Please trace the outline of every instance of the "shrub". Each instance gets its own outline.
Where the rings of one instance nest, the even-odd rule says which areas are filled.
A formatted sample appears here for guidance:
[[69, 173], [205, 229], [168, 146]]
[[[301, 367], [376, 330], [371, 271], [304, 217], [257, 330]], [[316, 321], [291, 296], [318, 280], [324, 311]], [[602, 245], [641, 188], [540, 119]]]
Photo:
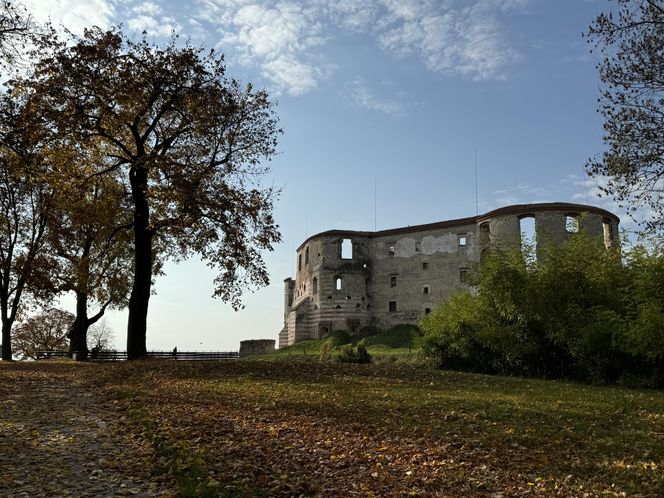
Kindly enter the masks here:
[[326, 334], [323, 336], [325, 339], [330, 341], [333, 347], [337, 347], [346, 344], [351, 343], [352, 339], [348, 332], [344, 330], [336, 330]]
[[371, 363], [371, 356], [366, 349], [364, 340], [360, 340], [356, 345], [348, 344], [342, 345], [339, 349], [337, 357], [339, 361], [347, 363]]

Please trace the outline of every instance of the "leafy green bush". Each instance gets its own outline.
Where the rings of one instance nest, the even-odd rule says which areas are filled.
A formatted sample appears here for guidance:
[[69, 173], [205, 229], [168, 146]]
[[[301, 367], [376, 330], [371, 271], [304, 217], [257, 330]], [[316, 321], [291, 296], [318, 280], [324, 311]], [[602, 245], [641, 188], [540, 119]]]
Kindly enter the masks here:
[[425, 334], [423, 350], [427, 357], [441, 367], [448, 368], [554, 378], [562, 377], [597, 382], [615, 382], [628, 377], [650, 377], [654, 384], [664, 385], [664, 256], [660, 245], [638, 246], [623, 252], [605, 248], [601, 238], [593, 238], [580, 231], [562, 245], [541, 243], [536, 254], [530, 245], [523, 252], [494, 249], [483, 255], [481, 268], [472, 275], [473, 291], [459, 290], [419, 323]]
[[330, 341], [333, 347], [337, 347], [344, 344], [348, 344], [352, 342], [352, 339], [348, 332], [344, 330], [335, 330], [324, 335], [323, 338]]
[[339, 361], [347, 363], [371, 363], [371, 357], [366, 348], [364, 340], [360, 340], [356, 345], [350, 344], [341, 345], [337, 357]]

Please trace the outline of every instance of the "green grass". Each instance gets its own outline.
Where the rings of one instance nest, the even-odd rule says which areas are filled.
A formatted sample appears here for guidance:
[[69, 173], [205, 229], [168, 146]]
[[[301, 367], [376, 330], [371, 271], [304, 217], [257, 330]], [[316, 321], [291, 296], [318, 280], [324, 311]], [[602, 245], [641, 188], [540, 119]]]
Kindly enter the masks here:
[[182, 494], [193, 496], [348, 496], [405, 496], [410, 493], [421, 496], [513, 496], [664, 497], [664, 391], [583, 385], [561, 382], [428, 370], [388, 362], [362, 365], [321, 362], [312, 357], [274, 355], [263, 361], [211, 362], [182, 362], [152, 361], [111, 364], [50, 364], [0, 365], [0, 381], [11, 387], [11, 371], [25, 376], [37, 368], [42, 383], [51, 375], [70, 375], [128, 406], [135, 423], [155, 446], [158, 455], [173, 463]]
[[[416, 354], [419, 350], [419, 339], [417, 327], [406, 325], [398, 325], [386, 331], [382, 331], [364, 338], [368, 353], [374, 357], [397, 356], [407, 356]], [[293, 345], [282, 348], [267, 356], [252, 358], [265, 360], [274, 357], [288, 356], [293, 357], [302, 356], [319, 357], [320, 349], [325, 339], [314, 339], [301, 341]], [[358, 337], [349, 337], [350, 341], [345, 341], [338, 332], [334, 332], [338, 344], [349, 342], [356, 344], [362, 338]]]

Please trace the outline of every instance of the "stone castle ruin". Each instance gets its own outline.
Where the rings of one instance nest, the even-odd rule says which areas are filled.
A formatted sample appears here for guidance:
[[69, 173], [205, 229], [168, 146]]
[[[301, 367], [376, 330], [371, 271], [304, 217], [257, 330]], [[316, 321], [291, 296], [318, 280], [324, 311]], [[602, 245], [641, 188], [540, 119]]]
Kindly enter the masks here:
[[279, 348], [307, 339], [317, 339], [334, 330], [344, 330], [356, 335], [362, 327], [371, 325], [383, 329], [398, 324], [414, 324], [460, 286], [464, 286], [467, 272], [479, 260], [482, 250], [492, 243], [508, 244], [519, 248], [524, 224], [534, 222], [535, 243], [548, 240], [560, 244], [581, 227], [591, 236], [602, 236], [607, 248], [619, 244], [618, 231], [619, 218], [606, 210], [591, 206], [566, 203], [546, 203], [506, 206], [479, 216], [372, 232], [332, 230], [313, 235], [304, 241], [297, 250], [297, 270], [295, 279], [285, 278], [284, 309], [284, 325], [279, 335]]

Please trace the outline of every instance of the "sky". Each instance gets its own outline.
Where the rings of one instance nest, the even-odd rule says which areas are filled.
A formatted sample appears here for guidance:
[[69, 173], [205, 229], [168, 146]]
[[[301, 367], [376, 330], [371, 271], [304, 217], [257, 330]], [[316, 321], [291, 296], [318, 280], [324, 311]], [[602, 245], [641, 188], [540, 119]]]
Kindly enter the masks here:
[[[597, 58], [581, 35], [598, 14], [614, 6], [606, 0], [314, 0], [303, 1], [253, 0], [24, 0], [33, 15], [81, 34], [86, 26], [122, 25], [128, 35], [144, 32], [157, 43], [165, 42], [174, 32], [196, 44], [224, 53], [229, 75], [270, 91], [284, 132], [264, 184], [282, 188], [274, 213], [284, 241], [264, 255], [272, 280], [268, 287], [244, 295], [245, 308], [238, 312], [211, 296], [214, 273], [197, 259], [165, 266], [166, 275], [156, 278], [148, 319], [148, 350], [238, 350], [241, 339], [276, 339], [283, 324], [283, 279], [294, 275], [295, 250], [307, 236], [330, 229], [377, 230], [465, 217], [511, 204], [554, 201], [587, 203], [607, 208], [621, 217], [623, 228], [634, 229], [634, 223], [609, 199], [597, 197], [599, 180], [586, 177], [583, 165], [603, 150], [601, 117], [596, 110], [601, 83], [596, 68]], [[108, 319], [119, 349], [124, 349], [127, 312], [113, 312]]]

